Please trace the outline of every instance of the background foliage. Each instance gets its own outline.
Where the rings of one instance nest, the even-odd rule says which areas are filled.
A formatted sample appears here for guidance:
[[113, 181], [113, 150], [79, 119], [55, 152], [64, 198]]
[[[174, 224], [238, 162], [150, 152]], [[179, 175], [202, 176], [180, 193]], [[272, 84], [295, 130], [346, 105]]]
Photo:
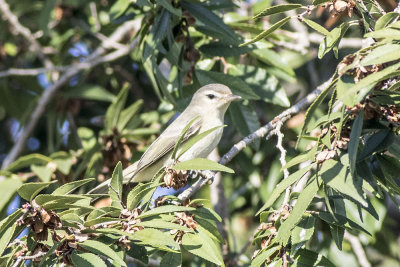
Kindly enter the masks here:
[[[400, 259], [399, 198], [400, 191], [399, 86], [400, 33], [399, 4], [393, 0], [286, 1], [282, 0], [242, 1], [217, 0], [213, 1], [123, 0], [78, 1], [74, 0], [0, 1], [3, 20], [0, 25], [0, 132], [0, 155], [3, 165], [1, 180], [0, 266], [40, 265], [115, 266], [137, 265], [200, 266], [222, 265], [233, 266], [397, 266]], [[216, 174], [213, 186], [204, 186], [196, 196], [180, 204], [180, 198], [158, 196], [173, 193], [156, 187], [163, 183], [162, 173], [150, 183], [128, 188], [122, 186], [122, 169], [137, 160], [178, 111], [182, 111], [199, 86], [214, 82], [225, 84], [245, 100], [231, 105], [225, 119], [227, 126], [218, 150], [222, 156], [237, 142], [271, 121], [272, 129], [266, 139], [262, 138], [268, 131], [250, 136], [253, 141], [227, 164], [235, 173]], [[85, 194], [95, 185], [112, 176], [112, 182], [108, 198], [97, 201], [100, 196]], [[299, 102], [309, 106], [307, 112], [298, 110], [274, 120], [275, 116]], [[205, 169], [223, 168], [202, 164]]]

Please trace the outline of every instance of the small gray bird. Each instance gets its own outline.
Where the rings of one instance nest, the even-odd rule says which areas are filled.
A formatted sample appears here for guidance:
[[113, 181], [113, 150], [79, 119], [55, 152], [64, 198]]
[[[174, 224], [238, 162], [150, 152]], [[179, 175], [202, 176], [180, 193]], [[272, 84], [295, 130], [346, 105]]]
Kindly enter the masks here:
[[[230, 103], [235, 100], [241, 99], [241, 97], [233, 94], [227, 86], [220, 84], [210, 84], [200, 88], [194, 95], [189, 105], [161, 134], [148, 148], [139, 160], [123, 170], [123, 175], [124, 183], [150, 181], [157, 172], [163, 167], [171, 166], [173, 162], [171, 155], [178, 138], [184, 129], [193, 119], [194, 121], [183, 138], [182, 143], [203, 132], [218, 126], [222, 126], [224, 122], [224, 115]], [[208, 134], [180, 156], [179, 160], [184, 161], [196, 158], [206, 158], [217, 146], [222, 136], [223, 128], [221, 127]], [[110, 180], [107, 180], [88, 193], [103, 193], [107, 192]]]

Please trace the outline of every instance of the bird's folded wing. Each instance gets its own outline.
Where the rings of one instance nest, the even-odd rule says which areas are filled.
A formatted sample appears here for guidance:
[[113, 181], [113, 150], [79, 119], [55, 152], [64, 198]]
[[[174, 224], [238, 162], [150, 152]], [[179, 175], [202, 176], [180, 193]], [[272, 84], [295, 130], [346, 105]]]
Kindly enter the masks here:
[[[134, 175], [142, 170], [160, 159], [165, 155], [172, 151], [176, 143], [184, 128], [189, 122], [185, 117], [181, 118], [177, 117], [179, 118], [171, 124], [150, 146], [145, 152], [140, 159], [136, 169]], [[194, 121], [187, 131], [183, 138], [182, 143], [186, 141], [200, 129], [202, 123], [200, 118]]]

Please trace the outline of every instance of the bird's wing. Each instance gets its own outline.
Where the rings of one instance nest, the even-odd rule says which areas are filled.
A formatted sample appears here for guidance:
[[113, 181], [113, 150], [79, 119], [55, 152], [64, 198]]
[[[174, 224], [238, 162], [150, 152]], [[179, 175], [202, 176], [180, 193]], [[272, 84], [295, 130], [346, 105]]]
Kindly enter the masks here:
[[[185, 115], [180, 118], [178, 117], [149, 147], [142, 156], [138, 163], [137, 168], [135, 172], [132, 177], [139, 172], [160, 159], [165, 155], [172, 151], [176, 143], [179, 136], [181, 135], [182, 131], [190, 121], [185, 118]], [[195, 120], [189, 128], [186, 133], [182, 140], [182, 143], [186, 141], [194, 134], [200, 129], [202, 123], [200, 118]], [[155, 147], [159, 147], [159, 149], [154, 149]]]

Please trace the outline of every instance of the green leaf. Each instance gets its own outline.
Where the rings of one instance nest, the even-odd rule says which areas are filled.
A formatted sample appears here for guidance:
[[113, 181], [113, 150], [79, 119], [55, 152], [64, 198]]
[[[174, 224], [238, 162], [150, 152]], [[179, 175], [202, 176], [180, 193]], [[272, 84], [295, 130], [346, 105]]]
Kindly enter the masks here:
[[234, 173], [234, 170], [209, 159], [201, 158], [197, 158], [186, 161], [180, 162], [173, 166], [173, 169], [178, 170], [209, 170], [226, 172], [230, 173]]
[[210, 129], [194, 136], [184, 143], [179, 151], [179, 155], [177, 157], [178, 160], [180, 157], [181, 156], [195, 144], [199, 141], [205, 137], [209, 134], [218, 129], [222, 127], [224, 127], [227, 125], [222, 125]]
[[239, 56], [257, 48], [258, 47], [239, 47], [236, 45], [227, 44], [223, 42], [210, 42], [199, 47], [199, 51], [204, 54], [211, 56], [230, 57], [234, 57]]
[[179, 225], [179, 224], [162, 220], [158, 219], [152, 219], [149, 221], [142, 221], [135, 224], [135, 226], [142, 226], [146, 228], [168, 229], [174, 229], [187, 232], [193, 232], [193, 229], [188, 227]]
[[83, 248], [96, 254], [104, 255], [105, 256], [113, 260], [113, 262], [118, 264], [122, 266], [127, 266], [126, 264], [114, 250], [107, 245], [101, 242], [94, 240], [87, 240], [82, 243], [79, 243], [79, 246], [83, 247]]
[[130, 1], [122, 0], [118, 0], [111, 6], [110, 11], [110, 16], [111, 20], [114, 20], [120, 17], [126, 10], [129, 6], [130, 5]]
[[4, 231], [0, 237], [0, 255], [2, 255], [4, 251], [7, 247], [16, 230], [17, 224], [15, 224], [9, 227]]
[[71, 154], [64, 151], [57, 151], [59, 152], [52, 153], [49, 157], [53, 159], [51, 160], [55, 163], [58, 170], [65, 175], [68, 175], [73, 164], [73, 157]]
[[173, 14], [179, 17], [183, 16], [182, 15], [182, 11], [179, 9], [173, 7], [169, 1], [165, 0], [156, 0], [157, 4], [161, 5], [163, 7]]
[[190, 13], [196, 20], [195, 26], [197, 30], [213, 37], [219, 39], [224, 42], [231, 44], [238, 44], [238, 38], [234, 32], [234, 31], [229, 28], [223, 21], [223, 20], [207, 8], [200, 4], [192, 2], [186, 1], [180, 1], [182, 7]]
[[[259, 129], [261, 126], [259, 122], [258, 117], [255, 111], [252, 107], [237, 103], [231, 103], [229, 111], [230, 116], [237, 129], [241, 135], [245, 137]], [[257, 150], [258, 150], [260, 142], [257, 139], [253, 146]]]
[[[118, 218], [108, 217], [101, 217], [94, 219], [90, 220], [86, 220], [84, 224], [85, 227], [89, 227], [97, 224], [111, 222], [115, 221], [117, 223], [119, 221], [121, 221], [122, 220]], [[97, 229], [100, 230], [105, 230], [103, 229]]]
[[53, 195], [63, 195], [68, 194], [75, 190], [77, 188], [84, 185], [85, 184], [95, 180], [95, 178], [87, 178], [89, 179], [85, 179], [68, 183], [63, 185], [55, 190], [52, 194]]
[[109, 194], [112, 200], [112, 206], [122, 208], [121, 203], [122, 199], [123, 185], [122, 163], [119, 161], [116, 166], [113, 172], [110, 184], [109, 190]]
[[90, 84], [84, 84], [86, 85], [77, 86], [70, 88], [66, 91], [62, 93], [62, 96], [66, 98], [74, 98], [83, 99], [94, 100], [110, 102], [114, 101], [116, 97], [114, 95], [104, 88], [98, 85]]
[[[320, 211], [318, 215], [319, 218], [327, 223], [342, 227], [345, 227], [354, 230], [359, 230], [369, 235], [371, 235], [369, 232], [359, 225], [345, 216], [335, 213], [333, 215], [328, 212], [326, 212]], [[332, 216], [334, 215], [335, 217]]]
[[302, 218], [300, 222], [294, 228], [291, 235], [291, 243], [292, 241], [291, 253], [294, 254], [311, 238], [314, 232], [315, 220], [315, 218], [311, 215], [307, 214], [302, 217]]
[[399, 16], [399, 13], [395, 12], [389, 12], [379, 18], [376, 22], [375, 26], [375, 30], [379, 30], [384, 28], [389, 24], [395, 19]]
[[22, 185], [21, 179], [7, 178], [1, 181], [0, 182], [0, 186], [2, 194], [0, 200], [0, 210], [3, 211], [6, 205], [10, 202], [20, 186]]
[[46, 164], [52, 161], [52, 159], [43, 155], [35, 153], [36, 154], [31, 154], [24, 156], [19, 157], [19, 158], [8, 166], [6, 170], [12, 172], [31, 165], [34, 164], [41, 165]]
[[142, 108], [143, 104], [143, 100], [138, 100], [127, 108], [122, 111], [117, 124], [117, 129], [120, 131], [124, 130], [127, 125], [128, 125], [130, 121], [132, 121], [138, 113], [138, 111]]
[[319, 174], [323, 180], [325, 184], [326, 184], [334, 189], [359, 203], [364, 206], [367, 206], [367, 203], [363, 196], [363, 193], [361, 188], [362, 182], [358, 177], [354, 177], [350, 175], [348, 168], [339, 162], [330, 158], [329, 160], [325, 161], [319, 171]]
[[71, 259], [74, 265], [76, 266], [89, 267], [93, 266], [94, 267], [105, 267], [107, 266], [103, 260], [98, 256], [94, 254], [90, 253], [81, 253], [76, 251], [75, 249], [71, 255]]
[[384, 38], [398, 40], [400, 39], [400, 30], [395, 29], [391, 28], [385, 28], [378, 30], [365, 34], [365, 37], [378, 38], [376, 39]]
[[148, 253], [145, 247], [143, 246], [138, 245], [134, 243], [131, 243], [130, 246], [131, 247], [128, 251], [127, 249], [127, 255], [139, 260], [145, 264], [149, 263], [148, 262]]
[[361, 60], [360, 65], [363, 66], [378, 64], [380, 64], [396, 60], [400, 58], [400, 45], [398, 44], [384, 44], [386, 45], [379, 46], [375, 48]]
[[261, 12], [255, 16], [254, 15], [253, 19], [257, 19], [264, 16], [268, 16], [274, 14], [280, 13], [291, 10], [296, 9], [302, 7], [302, 5], [300, 4], [283, 4], [279, 5], [276, 5], [269, 7], [265, 9]]
[[306, 113], [305, 118], [302, 129], [301, 129], [298, 140], [297, 139], [296, 147], [297, 147], [301, 138], [301, 136], [303, 136], [305, 132], [305, 130], [310, 122], [313, 115], [317, 109], [321, 104], [323, 100], [324, 100], [331, 90], [334, 83], [335, 82], [331, 82], [331, 84], [324, 89], [317, 97], [312, 104], [311, 104]]
[[150, 228], [146, 228], [146, 229], [141, 230], [134, 233], [130, 239], [139, 241], [138, 243], [162, 249], [163, 250], [178, 253], [177, 251], [167, 248], [170, 247], [174, 249], [178, 249], [179, 245], [175, 242], [169, 232], [163, 232], [159, 230]]
[[294, 173], [293, 173], [276, 186], [276, 187], [272, 192], [269, 197], [267, 201], [263, 206], [256, 214], [257, 217], [262, 211], [263, 211], [270, 207], [281, 195], [286, 189], [286, 188], [290, 186], [294, 183], [302, 178], [314, 165], [313, 164], [301, 169]]
[[143, 198], [146, 194], [160, 185], [162, 184], [154, 184], [149, 186], [148, 184], [140, 184], [140, 183], [134, 187], [129, 193], [127, 197], [127, 208], [128, 210], [132, 210], [137, 207], [137, 206], [143, 199]]
[[52, 181], [54, 182], [38, 183], [26, 183], [21, 186], [17, 191], [20, 196], [24, 199], [28, 201], [30, 201], [38, 194], [44, 189], [48, 187], [48, 186], [57, 181]]
[[[156, 66], [154, 59], [150, 57], [159, 52], [160, 48], [160, 44], [169, 30], [170, 26], [171, 18], [171, 13], [163, 9], [159, 15], [156, 18], [149, 33], [147, 35], [145, 39], [145, 43], [143, 51], [143, 56], [142, 61], [145, 62], [149, 60], [154, 63], [153, 66]], [[156, 70], [152, 72], [157, 76]]]
[[245, 46], [256, 42], [267, 37], [268, 36], [276, 30], [286, 24], [291, 18], [292, 17], [287, 17], [283, 19], [274, 24], [268, 29], [264, 31], [251, 40], [247, 42], [240, 44], [239, 47]]
[[175, 160], [176, 158], [176, 154], [180, 145], [181, 144], [183, 140], [186, 135], [186, 134], [189, 129], [194, 123], [194, 122], [199, 120], [200, 118], [200, 116], [197, 116], [188, 123], [184, 128], [178, 138], [175, 145], [172, 153], [171, 158]]
[[45, 194], [41, 194], [35, 198], [35, 200], [37, 204], [47, 208], [51, 205], [53, 210], [54, 209], [60, 208], [67, 209], [66, 204], [74, 203], [78, 201], [86, 200], [88, 204], [89, 202], [90, 204], [90, 198], [80, 195], [59, 195]]
[[346, 230], [342, 227], [335, 225], [331, 224], [329, 225], [331, 234], [333, 239], [334, 239], [336, 245], [339, 250], [342, 250], [342, 246], [344, 235], [344, 231]]
[[313, 5], [320, 5], [330, 1], [332, 0], [313, 0]]
[[275, 246], [271, 248], [267, 247], [267, 248], [260, 251], [257, 255], [252, 261], [250, 266], [253, 267], [259, 267], [265, 263], [267, 258], [268, 258], [274, 254], [279, 248], [279, 246]]
[[341, 37], [343, 33], [342, 28], [343, 27], [339, 26], [330, 31], [328, 35], [326, 35], [322, 42], [320, 44], [318, 54], [318, 58], [320, 59], [326, 54], [339, 42]]
[[[290, 102], [283, 87], [281, 85], [276, 77], [271, 74], [265, 69], [261, 68], [257, 68], [253, 66], [240, 64], [235, 64], [234, 67], [229, 68], [229, 74], [239, 77], [254, 90], [255, 94], [259, 96], [263, 101], [286, 107], [290, 107]], [[270, 59], [270, 55], [263, 50], [264, 52], [259, 54], [256, 53], [256, 58], [264, 62], [264, 55]], [[280, 65], [286, 65], [279, 62]]]
[[375, 132], [371, 135], [367, 135], [365, 138], [364, 146], [362, 152], [357, 156], [358, 161], [361, 161], [367, 158], [377, 152], [380, 152], [388, 148], [391, 143], [392, 145], [393, 138], [393, 134], [388, 130], [383, 130]]
[[[385, 68], [378, 72], [373, 73], [364, 78], [357, 83], [346, 90], [346, 91], [339, 94], [339, 87], [338, 90], [338, 99], [342, 101], [345, 104], [351, 106], [363, 100], [366, 95], [370, 93], [370, 92], [374, 87], [377, 83], [387, 78], [391, 74], [396, 73], [400, 66], [400, 63], [398, 63]], [[351, 97], [355, 95], [354, 94], [358, 94], [356, 99]]]
[[160, 267], [177, 267], [181, 266], [182, 260], [182, 254], [180, 253], [175, 253], [167, 252], [167, 253], [163, 255], [160, 263]]
[[231, 89], [233, 93], [240, 96], [244, 99], [255, 100], [259, 99], [259, 97], [248, 84], [241, 79], [237, 77], [219, 72], [210, 71], [196, 70], [195, 72], [201, 86], [207, 85], [211, 83], [221, 83], [227, 86]]
[[286, 165], [281, 168], [281, 170], [290, 168], [291, 167], [306, 161], [314, 159], [317, 151], [317, 146], [313, 146], [315, 147], [306, 152], [295, 157], [289, 161]]
[[314, 266], [318, 266], [335, 267], [335, 265], [328, 259], [324, 256], [313, 251], [305, 249], [300, 249], [294, 257], [297, 264], [297, 266], [306, 266], [310, 267]]
[[206, 235], [201, 236], [197, 234], [188, 233], [183, 236], [182, 241], [182, 245], [185, 249], [191, 253], [209, 261], [219, 266], [223, 264], [222, 258], [219, 253], [219, 248], [216, 248], [213, 240], [209, 238], [205, 238]]
[[209, 208], [203, 207], [198, 207], [194, 210], [190, 212], [194, 214], [197, 216], [202, 218], [207, 219], [214, 221], [222, 222], [222, 218], [213, 210]]
[[165, 205], [163, 206], [157, 207], [148, 211], [145, 212], [136, 217], [136, 219], [141, 219], [152, 216], [161, 214], [177, 212], [181, 212], [192, 211], [196, 210], [195, 208], [191, 207], [181, 206], [169, 205]]
[[309, 26], [313, 29], [322, 34], [326, 36], [332, 34], [322, 26], [315, 22], [311, 20], [304, 18], [301, 19]]
[[359, 147], [360, 138], [363, 126], [363, 109], [357, 116], [355, 119], [351, 128], [350, 139], [348, 146], [348, 150], [350, 165], [350, 171], [352, 176], [354, 177], [356, 161], [357, 161], [358, 145]]
[[129, 85], [125, 85], [109, 107], [108, 108], [106, 112], [105, 119], [105, 128], [108, 132], [112, 132], [113, 128], [116, 127], [120, 117], [121, 112], [126, 102], [126, 101], [128, 94]]
[[51, 166], [47, 165], [40, 166], [42, 165], [37, 165], [33, 164], [32, 166], [31, 164], [31, 170], [39, 177], [42, 182], [48, 182], [51, 180], [51, 176], [54, 172], [55, 170], [56, 169]]
[[14, 224], [15, 224], [16, 221], [23, 213], [21, 209], [18, 209], [13, 213], [5, 218], [1, 221], [0, 222], [0, 237], [4, 235], [7, 230]]
[[305, 188], [300, 194], [294, 207], [289, 216], [282, 224], [279, 229], [277, 237], [277, 241], [281, 243], [282, 245], [286, 246], [291, 235], [293, 229], [302, 217], [311, 202], [318, 191], [319, 187], [317, 180], [315, 176], [309, 180], [308, 184]]

